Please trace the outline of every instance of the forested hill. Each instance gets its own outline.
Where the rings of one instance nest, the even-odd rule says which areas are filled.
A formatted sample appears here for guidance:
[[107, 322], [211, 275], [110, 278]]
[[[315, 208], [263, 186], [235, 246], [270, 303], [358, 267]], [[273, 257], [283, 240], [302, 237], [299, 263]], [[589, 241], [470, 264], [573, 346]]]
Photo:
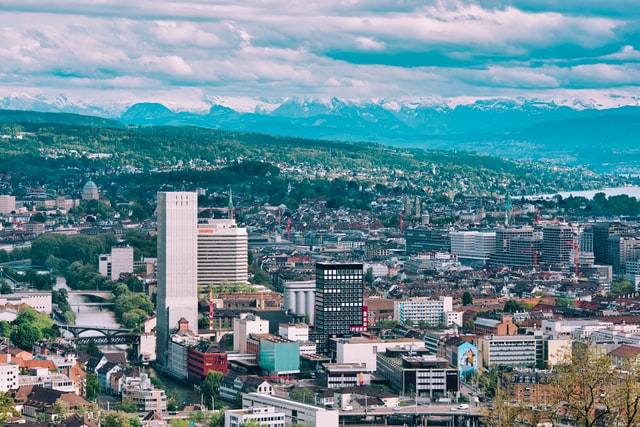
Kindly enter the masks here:
[[[395, 148], [368, 142], [342, 142], [284, 137], [254, 133], [244, 133], [192, 127], [126, 127], [115, 121], [81, 115], [0, 110], [0, 172], [21, 180], [22, 185], [42, 185], [52, 182], [60, 185], [71, 176], [87, 177], [133, 173], [130, 181], [143, 180], [142, 175], [157, 172], [197, 171], [208, 172], [239, 162], [250, 161], [271, 163], [293, 180], [326, 179], [341, 178], [371, 185], [378, 184], [404, 191], [429, 194], [440, 192], [450, 194], [518, 194], [595, 188], [613, 183], [609, 179], [582, 168], [562, 168], [549, 164], [509, 160], [463, 152]], [[237, 179], [251, 179], [248, 175]]]
[[126, 126], [115, 120], [98, 117], [67, 113], [60, 113], [42, 112], [15, 110], [6, 110], [0, 109], [0, 123], [6, 124], [15, 123], [19, 123], [25, 125], [31, 124], [36, 125], [48, 124], [78, 126], [101, 127], [107, 127], [121, 129], [125, 129]]

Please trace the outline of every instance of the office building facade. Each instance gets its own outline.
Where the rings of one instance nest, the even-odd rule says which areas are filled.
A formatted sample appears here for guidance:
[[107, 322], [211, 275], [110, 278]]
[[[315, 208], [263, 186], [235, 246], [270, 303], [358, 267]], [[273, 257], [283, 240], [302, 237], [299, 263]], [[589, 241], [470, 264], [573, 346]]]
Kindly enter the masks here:
[[363, 292], [363, 265], [358, 263], [316, 263], [315, 316], [315, 332], [309, 336], [315, 342], [319, 353], [325, 354], [329, 351], [328, 340], [332, 337], [342, 337], [367, 330], [368, 320], [367, 311], [364, 305]]
[[538, 335], [488, 335], [478, 340], [478, 349], [479, 357], [482, 363], [482, 368], [487, 369], [492, 366], [528, 367], [531, 368], [535, 367], [542, 363], [544, 359], [542, 334]]
[[357, 331], [362, 331], [363, 323], [363, 264], [348, 264], [316, 263], [316, 293], [315, 297], [316, 305], [315, 322], [316, 330], [329, 335], [347, 335]]
[[437, 229], [426, 227], [417, 227], [413, 228], [408, 228], [403, 232], [406, 240], [406, 255], [418, 254], [422, 252], [441, 251], [450, 251], [450, 238], [448, 229]]
[[159, 192], [157, 196], [158, 203], [157, 210], [158, 285], [157, 294], [157, 357], [162, 367], [166, 366], [168, 342], [172, 332], [178, 329], [180, 319], [185, 319], [192, 330], [197, 328], [197, 305], [198, 301], [197, 272], [197, 192]]
[[596, 222], [592, 228], [593, 238], [593, 250], [596, 264], [603, 264], [612, 265], [612, 261], [609, 255], [608, 239], [613, 236], [628, 233], [628, 226], [619, 222]]
[[234, 219], [211, 219], [204, 223], [198, 224], [197, 228], [198, 254], [198, 269], [197, 278], [199, 286], [206, 286], [211, 284], [232, 283], [248, 283], [248, 237], [246, 228], [237, 226]]
[[453, 301], [451, 296], [442, 296], [437, 299], [425, 297], [416, 297], [406, 300], [394, 301], [394, 319], [404, 324], [405, 322], [410, 321], [416, 324], [423, 322], [432, 327], [447, 323], [447, 313], [453, 312]]
[[236, 410], [226, 410], [224, 413], [226, 427], [240, 427], [248, 425], [252, 422], [262, 427], [285, 427], [285, 414], [282, 412], [276, 412], [274, 408], [270, 406], [255, 406], [244, 409]]
[[488, 261], [490, 254], [495, 251], [496, 243], [496, 232], [467, 231], [450, 232], [451, 254], [456, 255], [460, 261], [464, 261], [475, 262], [483, 264]]
[[560, 224], [545, 225], [542, 229], [543, 236], [542, 251], [542, 260], [545, 264], [552, 265], [566, 264], [571, 263], [578, 262], [578, 260], [574, 260], [574, 245], [579, 245], [577, 230], [572, 226]]
[[489, 262], [491, 265], [502, 266], [523, 267], [532, 266], [540, 261], [540, 257], [542, 246], [542, 236], [534, 232], [533, 227], [523, 227], [521, 228], [504, 228], [496, 230], [496, 234], [495, 251], [491, 253]]
[[117, 281], [122, 273], [132, 273], [134, 269], [134, 249], [130, 245], [125, 247], [112, 247], [110, 254], [101, 254], [99, 257], [99, 270], [100, 274], [111, 278], [111, 280]]
[[387, 349], [387, 351], [378, 353], [377, 358], [378, 374], [389, 382], [391, 388], [397, 393], [422, 397], [448, 396], [452, 393], [457, 393], [460, 388], [460, 378], [458, 370], [450, 367], [446, 359], [431, 355], [412, 356], [410, 353], [398, 354]]
[[0, 195], [0, 214], [10, 214], [10, 213], [15, 211], [16, 209], [16, 201], [15, 196], [5, 195]]
[[614, 274], [622, 274], [626, 273], [626, 265], [629, 261], [634, 262], [640, 260], [640, 236], [634, 235], [627, 234], [623, 235], [615, 235], [608, 238], [607, 242], [608, 258]]
[[316, 426], [329, 427], [338, 427], [339, 423], [339, 411], [336, 409], [330, 409], [322, 408], [318, 406], [270, 395], [252, 392], [242, 394], [242, 408], [248, 408], [258, 406], [269, 406], [274, 407], [276, 412], [280, 412], [285, 414], [285, 425], [291, 425], [304, 424]]

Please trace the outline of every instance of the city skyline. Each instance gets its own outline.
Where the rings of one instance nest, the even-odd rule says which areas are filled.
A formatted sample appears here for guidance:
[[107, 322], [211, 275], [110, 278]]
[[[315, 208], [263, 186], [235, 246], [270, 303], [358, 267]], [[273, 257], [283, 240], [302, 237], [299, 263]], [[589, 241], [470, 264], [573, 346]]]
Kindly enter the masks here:
[[238, 5], [231, 2], [169, 1], [125, 3], [118, 1], [92, 3], [72, 1], [54, 2], [8, 0], [3, 2], [2, 33], [4, 42], [0, 49], [0, 97], [29, 95], [64, 102], [83, 102], [120, 107], [138, 102], [159, 102], [176, 109], [205, 110], [212, 104], [222, 103], [240, 110], [251, 110], [264, 101], [295, 97], [362, 99], [391, 99], [424, 98], [455, 104], [488, 97], [523, 97], [572, 103], [575, 97], [595, 108], [636, 105], [640, 95], [638, 14], [631, 0], [573, 3], [531, 0], [431, 2], [329, 1], [298, 5], [283, 1], [251, 2]]

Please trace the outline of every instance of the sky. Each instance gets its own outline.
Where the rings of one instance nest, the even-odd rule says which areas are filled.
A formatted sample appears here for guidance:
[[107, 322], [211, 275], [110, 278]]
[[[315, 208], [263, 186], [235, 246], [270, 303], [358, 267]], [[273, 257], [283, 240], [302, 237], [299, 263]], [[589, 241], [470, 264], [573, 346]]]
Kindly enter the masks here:
[[0, 0], [0, 98], [22, 94], [46, 97], [62, 97], [96, 103], [161, 102], [168, 106], [198, 109], [221, 97], [270, 100], [296, 97], [356, 99], [407, 99], [418, 98], [468, 100], [487, 97], [518, 97], [548, 99], [586, 98], [604, 104], [635, 104], [640, 98], [640, 9], [636, 0], [479, 0], [473, 1], [361, 0], [254, 0], [232, 1], [193, 0]]

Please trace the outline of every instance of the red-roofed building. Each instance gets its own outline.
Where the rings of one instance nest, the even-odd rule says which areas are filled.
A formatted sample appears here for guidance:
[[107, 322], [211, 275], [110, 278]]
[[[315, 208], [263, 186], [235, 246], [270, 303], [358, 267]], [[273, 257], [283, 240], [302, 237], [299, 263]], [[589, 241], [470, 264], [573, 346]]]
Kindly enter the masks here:
[[621, 363], [625, 361], [630, 359], [634, 359], [640, 356], [640, 346], [625, 344], [623, 344], [608, 353], [608, 355], [615, 358], [617, 363]]

